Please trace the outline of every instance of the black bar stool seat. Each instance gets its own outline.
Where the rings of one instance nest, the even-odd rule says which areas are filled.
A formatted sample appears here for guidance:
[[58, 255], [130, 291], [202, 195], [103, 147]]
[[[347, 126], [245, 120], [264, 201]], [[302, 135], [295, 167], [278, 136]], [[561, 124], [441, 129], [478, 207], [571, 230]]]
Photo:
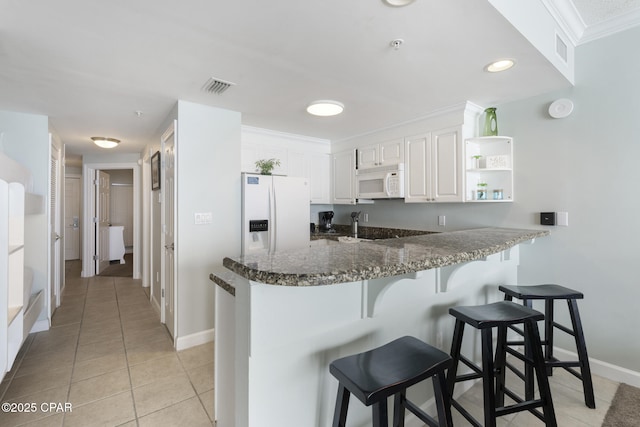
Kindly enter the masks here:
[[[456, 318], [451, 353], [454, 362], [447, 374], [447, 389], [453, 406], [475, 427], [483, 426], [468, 411], [453, 398], [455, 383], [482, 378], [483, 384], [484, 427], [496, 427], [497, 417], [526, 410], [531, 412], [548, 426], [557, 427], [554, 409], [543, 357], [537, 322], [544, 319], [544, 315], [536, 310], [508, 301], [502, 301], [485, 305], [453, 307], [448, 312]], [[529, 398], [525, 400], [505, 387], [506, 353], [514, 354], [508, 347], [506, 339], [508, 327], [516, 324], [524, 324], [525, 341], [530, 342], [532, 350], [531, 357], [520, 355], [516, 356], [534, 368], [539, 388], [540, 399]], [[481, 331], [482, 367], [477, 366], [473, 361], [461, 354], [464, 330], [467, 324]], [[457, 373], [460, 361], [474, 372], [459, 375]], [[492, 332], [493, 328], [497, 328], [498, 334], [494, 360]], [[504, 406], [504, 395], [513, 399], [516, 403], [508, 406]], [[536, 408], [542, 408], [542, 413]]]
[[[428, 425], [434, 427], [452, 426], [449, 398], [446, 392], [445, 371], [451, 366], [452, 360], [448, 354], [413, 337], [405, 336], [375, 349], [335, 360], [330, 365], [330, 372], [339, 382], [339, 386], [333, 423], [333, 427], [341, 427], [345, 425], [350, 394], [354, 395], [366, 406], [373, 406], [373, 426], [388, 426], [387, 398], [394, 394], [394, 426], [400, 427], [404, 426], [404, 410], [408, 409]], [[438, 415], [438, 422], [406, 398], [406, 389], [428, 378], [432, 378]]]
[[[522, 300], [524, 306], [532, 307], [532, 300], [545, 300], [545, 316], [544, 323], [545, 335], [543, 341], [545, 361], [548, 375], [552, 375], [552, 368], [557, 367], [563, 368], [582, 381], [584, 397], [586, 406], [590, 408], [595, 408], [595, 400], [591, 373], [582, 324], [576, 300], [585, 298], [581, 292], [555, 284], [540, 284], [542, 285], [519, 286], [499, 286], [500, 290], [505, 293], [505, 300], [510, 301], [514, 298]], [[554, 329], [558, 329], [574, 337], [579, 361], [560, 361], [553, 354]], [[556, 322], [554, 318], [554, 300], [566, 300], [572, 324], [572, 329]], [[530, 380], [531, 372], [527, 371], [525, 375], [525, 380], [529, 394], [533, 394], [533, 387]], [[579, 368], [581, 372], [575, 371], [575, 367]], [[516, 341], [509, 344], [517, 344]], [[515, 329], [518, 333], [522, 331]]]

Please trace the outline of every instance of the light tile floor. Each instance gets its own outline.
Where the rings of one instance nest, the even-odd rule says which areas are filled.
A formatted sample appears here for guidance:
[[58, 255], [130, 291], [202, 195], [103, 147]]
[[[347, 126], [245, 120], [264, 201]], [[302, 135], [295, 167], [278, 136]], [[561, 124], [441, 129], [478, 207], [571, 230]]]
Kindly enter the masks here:
[[[0, 426], [187, 426], [213, 426], [213, 343], [178, 352], [174, 350], [168, 333], [149, 303], [148, 296], [137, 279], [112, 277], [80, 278], [79, 262], [69, 262], [67, 266], [66, 287], [63, 302], [54, 315], [52, 328], [48, 331], [30, 334], [21, 351], [11, 372], [7, 373], [0, 387], [0, 402], [35, 403], [35, 412], [9, 413], [0, 412]], [[71, 404], [71, 412], [43, 411], [41, 404], [50, 403]]]
[[[66, 289], [62, 306], [55, 312], [52, 329], [29, 335], [12, 369], [0, 385], [0, 402], [36, 403], [36, 412], [10, 413], [0, 412], [0, 426], [179, 426], [213, 426], [213, 343], [178, 352], [173, 349], [170, 337], [150, 305], [148, 296], [137, 280], [113, 277], [79, 278], [80, 262], [69, 262], [67, 268]], [[580, 382], [565, 371], [557, 369], [550, 379], [558, 425], [562, 427], [600, 426], [619, 384], [594, 375], [597, 409], [591, 410], [584, 405]], [[476, 384], [459, 399], [460, 404], [481, 420], [482, 408], [482, 384]], [[543, 425], [541, 421], [527, 412], [499, 418], [498, 426], [526, 427]], [[42, 411], [41, 403], [71, 403], [72, 412]], [[453, 409], [455, 426], [470, 425]]]

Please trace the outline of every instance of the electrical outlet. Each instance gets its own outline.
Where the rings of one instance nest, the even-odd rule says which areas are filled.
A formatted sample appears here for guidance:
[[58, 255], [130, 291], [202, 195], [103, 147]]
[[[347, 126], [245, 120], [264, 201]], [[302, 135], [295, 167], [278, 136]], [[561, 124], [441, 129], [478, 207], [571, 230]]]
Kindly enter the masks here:
[[446, 220], [446, 216], [444, 215], [439, 215], [438, 218], [438, 225], [441, 226], [445, 226]]
[[369, 217], [368, 213], [364, 213], [363, 216], [363, 220], [365, 223], [369, 221]]
[[557, 212], [556, 215], [556, 221], [558, 226], [568, 226], [568, 212]]
[[207, 212], [203, 213], [195, 213], [194, 216], [195, 217], [194, 221], [196, 225], [209, 224], [213, 223], [212, 222], [212, 212]]

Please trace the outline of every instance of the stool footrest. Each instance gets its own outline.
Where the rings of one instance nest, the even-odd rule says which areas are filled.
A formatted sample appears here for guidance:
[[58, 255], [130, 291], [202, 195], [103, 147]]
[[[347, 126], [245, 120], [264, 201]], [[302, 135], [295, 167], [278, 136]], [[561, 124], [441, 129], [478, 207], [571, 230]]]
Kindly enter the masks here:
[[533, 401], [521, 402], [505, 407], [496, 408], [496, 416], [502, 416], [526, 410], [530, 412], [537, 417], [545, 422], [544, 415], [534, 408], [542, 407], [545, 404], [539, 399]]
[[436, 420], [427, 414], [423, 411], [416, 405], [412, 402], [408, 400], [404, 401], [405, 408], [411, 412], [419, 418], [423, 422], [431, 427], [439, 427], [440, 425]]
[[475, 427], [483, 427], [469, 412], [456, 401], [453, 399], [451, 399], [451, 404], [467, 421]]
[[567, 327], [556, 322], [553, 322], [553, 326], [558, 329], [570, 335], [575, 337], [575, 334], [573, 330]]
[[508, 368], [517, 376], [523, 381], [527, 380], [525, 374], [514, 365], [509, 362], [505, 362], [506, 367]]

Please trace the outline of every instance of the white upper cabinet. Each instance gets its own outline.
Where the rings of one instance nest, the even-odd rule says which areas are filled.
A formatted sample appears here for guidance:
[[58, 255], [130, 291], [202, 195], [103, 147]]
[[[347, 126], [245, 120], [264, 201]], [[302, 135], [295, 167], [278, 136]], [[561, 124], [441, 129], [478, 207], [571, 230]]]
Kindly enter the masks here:
[[331, 164], [330, 145], [328, 141], [304, 137], [262, 129], [247, 127], [243, 127], [241, 155], [241, 172], [257, 173], [255, 164], [257, 160], [274, 158], [280, 160], [280, 166], [275, 167], [272, 173], [276, 175], [296, 176], [308, 178], [310, 187], [310, 204], [331, 204], [330, 192], [331, 186]]
[[358, 148], [358, 168], [363, 169], [404, 162], [404, 139], [401, 138], [390, 141]]
[[406, 164], [405, 181], [406, 190], [405, 202], [460, 202], [464, 201], [463, 192], [463, 163], [461, 133], [461, 127], [453, 127], [405, 138], [405, 160]]
[[466, 202], [510, 202], [514, 200], [513, 187], [513, 138], [504, 136], [490, 136], [486, 137], [470, 138], [465, 141]]
[[318, 153], [308, 153], [309, 163], [309, 176], [311, 203], [314, 204], [331, 204], [330, 190], [331, 174], [331, 158], [330, 154]]
[[356, 158], [355, 150], [348, 150], [343, 152], [332, 154], [332, 204], [356, 204], [355, 191], [355, 162]]

